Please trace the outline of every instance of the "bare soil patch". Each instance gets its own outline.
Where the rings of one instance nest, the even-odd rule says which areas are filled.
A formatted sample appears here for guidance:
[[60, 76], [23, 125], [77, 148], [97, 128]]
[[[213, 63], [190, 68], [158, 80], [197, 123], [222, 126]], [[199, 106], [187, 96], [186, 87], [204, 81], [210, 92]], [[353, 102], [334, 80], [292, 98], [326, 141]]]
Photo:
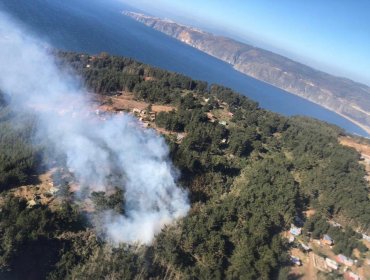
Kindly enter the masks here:
[[172, 106], [166, 105], [152, 105], [152, 111], [157, 113], [162, 112], [169, 112], [173, 110], [176, 110], [176, 108]]
[[291, 269], [290, 274], [298, 279], [305, 280], [316, 280], [317, 271], [314, 266], [311, 254], [304, 253], [300, 250], [296, 248], [293, 248], [290, 252], [291, 255], [300, 258], [302, 265], [300, 266], [293, 266]]
[[[113, 112], [118, 111], [131, 111], [134, 109], [142, 110], [146, 109], [149, 105], [149, 103], [142, 101], [135, 100], [133, 93], [129, 92], [122, 92], [118, 95], [110, 96], [100, 96], [95, 95], [95, 100], [101, 104], [97, 108], [103, 111]], [[175, 107], [168, 105], [164, 105], [152, 104], [152, 111], [156, 113], [161, 112], [168, 112], [176, 109]]]
[[44, 205], [48, 205], [52, 208], [58, 204], [56, 193], [58, 189], [54, 187], [53, 181], [52, 179], [52, 175], [55, 171], [55, 169], [52, 169], [47, 172], [39, 176], [39, 184], [35, 185], [27, 185], [19, 187], [11, 191], [15, 197], [19, 197], [25, 199], [28, 203], [29, 207], [31, 207], [39, 204]]

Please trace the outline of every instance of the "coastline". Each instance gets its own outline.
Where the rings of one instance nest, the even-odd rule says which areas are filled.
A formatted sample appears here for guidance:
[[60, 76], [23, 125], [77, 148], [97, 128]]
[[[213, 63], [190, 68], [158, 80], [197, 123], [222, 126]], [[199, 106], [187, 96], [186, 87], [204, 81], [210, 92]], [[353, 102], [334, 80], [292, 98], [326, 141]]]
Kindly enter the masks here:
[[[368, 136], [361, 136], [366, 138], [370, 138], [370, 126], [367, 126], [361, 123], [342, 113], [333, 109], [328, 106], [321, 104], [315, 101], [288, 90], [284, 88], [266, 81], [257, 78], [241, 71], [235, 67], [235, 65], [230, 63], [235, 70], [242, 74], [253, 78], [270, 85], [285, 91], [286, 92], [293, 95], [297, 96], [313, 103], [321, 107], [333, 112], [346, 119], [365, 131], [368, 135]], [[216, 56], [212, 56], [223, 61], [225, 61], [221, 59], [216, 57]], [[201, 51], [203, 50], [196, 48]]]
[[[368, 126], [355, 120], [352, 118], [328, 106], [315, 101], [303, 96], [298, 93], [293, 92], [286, 89], [275, 84], [265, 81], [254, 76], [244, 72], [238, 69], [237, 64], [232, 63], [217, 56], [210, 52], [208, 52], [203, 49], [195, 44], [191, 44], [189, 41], [179, 37], [179, 36], [167, 34], [169, 36], [181, 42], [198, 50], [211, 56], [232, 66], [232, 68], [242, 74], [253, 78], [257, 80], [265, 83], [285, 91], [290, 94], [297, 96], [313, 103], [332, 112], [333, 112], [351, 122], [366, 132], [369, 135], [365, 136], [361, 135], [363, 137], [370, 138], [370, 126]], [[152, 28], [156, 30], [166, 34], [166, 33], [154, 27], [150, 26]], [[146, 23], [134, 18], [136, 20], [146, 25]], [[362, 113], [367, 113], [366, 111]]]
[[286, 92], [293, 95], [297, 96], [313, 103], [332, 112], [333, 112], [346, 119], [365, 131], [368, 135], [366, 136], [360, 135], [361, 137], [370, 138], [370, 126], [365, 125], [340, 112], [339, 112], [332, 108], [323, 104], [321, 104], [317, 102], [294, 92], [288, 90], [284, 88], [269, 82], [260, 79], [256, 77], [249, 74], [245, 73], [237, 68], [237, 65], [218, 57], [211, 53], [204, 50], [203, 49], [191, 44], [185, 40], [181, 40], [181, 39], [175, 36], [170, 36], [194, 48], [215, 58], [227, 63], [231, 65], [233, 69], [244, 75], [248, 76], [265, 83], [285, 91]]

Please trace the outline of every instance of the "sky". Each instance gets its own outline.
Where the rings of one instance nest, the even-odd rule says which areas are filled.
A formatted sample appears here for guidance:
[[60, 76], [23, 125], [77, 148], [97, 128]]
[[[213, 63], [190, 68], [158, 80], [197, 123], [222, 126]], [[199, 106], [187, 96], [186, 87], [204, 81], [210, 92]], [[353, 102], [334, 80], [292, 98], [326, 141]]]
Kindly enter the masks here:
[[127, 4], [157, 16], [171, 18], [178, 21], [241, 40], [259, 47], [273, 51], [332, 74], [349, 78], [370, 85], [370, 0], [312, 0], [308, 1], [290, 0], [190, 0], [120, 0]]

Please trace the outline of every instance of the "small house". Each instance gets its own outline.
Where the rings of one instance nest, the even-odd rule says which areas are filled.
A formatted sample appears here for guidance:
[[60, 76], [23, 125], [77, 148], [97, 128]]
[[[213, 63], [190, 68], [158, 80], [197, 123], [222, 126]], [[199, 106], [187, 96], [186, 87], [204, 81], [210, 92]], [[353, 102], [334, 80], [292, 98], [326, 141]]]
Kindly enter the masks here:
[[301, 261], [298, 257], [292, 256], [291, 257], [291, 262], [296, 265], [299, 266], [301, 266], [302, 265]]
[[352, 259], [345, 256], [341, 254], [340, 253], [337, 257], [337, 260], [338, 262], [343, 264], [347, 266], [352, 266], [354, 264], [354, 260], [352, 260]]
[[220, 121], [219, 123], [224, 126], [228, 125], [227, 124], [227, 122], [225, 121]]
[[310, 246], [305, 244], [302, 242], [300, 242], [300, 244], [303, 250], [306, 251], [310, 251], [311, 249], [311, 247]]
[[370, 242], [370, 236], [366, 235], [367, 234], [362, 234], [362, 238], [367, 241]]
[[330, 246], [334, 244], [334, 241], [329, 235], [325, 234], [323, 236], [322, 242], [323, 240], [323, 243]]
[[360, 276], [354, 273], [354, 272], [349, 271], [344, 274], [344, 278], [350, 280], [361, 280]]
[[299, 236], [301, 234], [302, 230], [302, 228], [297, 227], [293, 224], [291, 224], [291, 227], [289, 231], [290, 233], [296, 236]]
[[329, 258], [326, 258], [325, 261], [328, 267], [334, 270], [337, 270], [338, 268], [338, 263], [335, 261]]

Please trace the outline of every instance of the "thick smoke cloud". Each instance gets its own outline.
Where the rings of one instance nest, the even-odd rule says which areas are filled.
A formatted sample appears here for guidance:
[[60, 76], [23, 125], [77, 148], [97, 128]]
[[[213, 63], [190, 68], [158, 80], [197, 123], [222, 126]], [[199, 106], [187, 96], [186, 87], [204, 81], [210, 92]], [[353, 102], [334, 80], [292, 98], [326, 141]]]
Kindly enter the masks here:
[[112, 186], [124, 189], [125, 204], [124, 209], [125, 215], [109, 212], [104, 213], [103, 226], [107, 237], [115, 242], [131, 242], [150, 243], [163, 226], [186, 214], [189, 208], [186, 193], [175, 184], [176, 172], [168, 158], [168, 150], [164, 140], [153, 131], [141, 128], [135, 119], [128, 115], [115, 115], [103, 120], [94, 114], [86, 92], [80, 86], [79, 80], [59, 69], [56, 62], [43, 45], [5, 15], [0, 13], [0, 89], [10, 95], [10, 103], [14, 109], [37, 114], [39, 121], [38, 134], [52, 143], [57, 152], [65, 156], [68, 168], [74, 175], [80, 185], [91, 191], [110, 191]]

